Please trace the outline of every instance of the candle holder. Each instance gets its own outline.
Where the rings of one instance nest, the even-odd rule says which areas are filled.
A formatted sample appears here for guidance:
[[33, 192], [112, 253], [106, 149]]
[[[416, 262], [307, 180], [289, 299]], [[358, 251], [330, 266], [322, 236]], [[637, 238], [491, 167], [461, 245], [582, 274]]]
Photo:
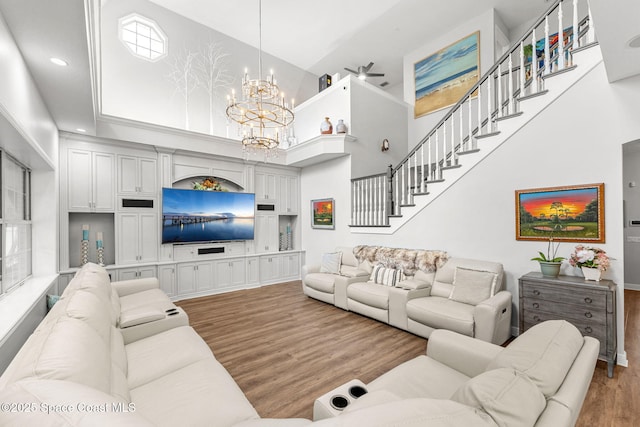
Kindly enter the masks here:
[[103, 247], [99, 247], [98, 249], [97, 247], [97, 261], [99, 266], [105, 266], [104, 261], [104, 249]]
[[82, 240], [81, 243], [81, 265], [85, 265], [88, 261], [89, 244], [89, 240]]

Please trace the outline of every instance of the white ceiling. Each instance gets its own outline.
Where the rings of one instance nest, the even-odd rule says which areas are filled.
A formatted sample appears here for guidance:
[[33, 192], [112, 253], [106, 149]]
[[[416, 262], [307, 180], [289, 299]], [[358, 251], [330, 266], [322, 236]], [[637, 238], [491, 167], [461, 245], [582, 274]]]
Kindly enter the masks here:
[[[493, 7], [509, 29], [520, 32], [552, 4], [544, 0], [398, 0], [326, 0], [319, 2], [308, 0], [265, 0], [263, 6], [263, 50], [317, 75], [340, 72], [344, 75], [344, 67], [354, 68], [374, 61], [373, 72], [383, 72], [387, 75], [371, 83], [389, 81], [391, 86], [402, 82], [402, 56], [424, 44], [425, 40], [438, 37], [457, 25]], [[84, 0], [0, 0], [0, 9], [59, 129], [74, 132], [79, 126], [95, 134], [94, 104]], [[637, 20], [640, 15], [640, 3], [636, 0], [590, 0], [596, 28], [611, 81], [640, 73], [640, 49], [625, 48], [626, 42], [638, 32]], [[149, 0], [254, 46], [258, 44], [258, 0]], [[69, 62], [69, 67], [57, 68], [48, 61], [51, 56], [62, 57]], [[99, 4], [100, 0], [85, 0], [93, 5]], [[521, 34], [511, 34], [512, 39]]]

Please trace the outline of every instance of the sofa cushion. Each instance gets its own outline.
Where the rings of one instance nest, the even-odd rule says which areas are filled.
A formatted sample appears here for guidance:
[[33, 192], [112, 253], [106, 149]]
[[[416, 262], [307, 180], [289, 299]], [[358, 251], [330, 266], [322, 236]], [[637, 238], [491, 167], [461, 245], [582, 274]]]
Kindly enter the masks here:
[[99, 334], [105, 344], [109, 344], [111, 337], [112, 320], [111, 313], [111, 309], [110, 305], [105, 305], [104, 303], [96, 293], [87, 290], [79, 289], [68, 297], [68, 303], [66, 307], [66, 313], [69, 317], [83, 321]]
[[342, 254], [341, 263], [343, 266], [358, 267], [358, 261], [354, 255], [353, 248], [347, 247], [337, 247], [335, 251], [340, 251]]
[[327, 293], [334, 294], [334, 287], [336, 276], [328, 273], [308, 273], [304, 278], [305, 285], [316, 290]]
[[350, 278], [359, 277], [368, 277], [370, 273], [366, 271], [357, 267], [342, 264], [340, 268], [340, 275], [343, 276]]
[[390, 287], [384, 285], [376, 284], [372, 282], [361, 282], [350, 284], [347, 288], [347, 294], [348, 298], [369, 306], [385, 310], [388, 310], [389, 294]]
[[376, 265], [371, 273], [370, 277], [370, 281], [379, 284], [387, 286], [395, 286], [401, 281], [405, 279], [405, 275], [399, 270], [392, 268], [387, 268], [381, 265]]
[[533, 426], [546, 405], [546, 399], [534, 383], [525, 375], [513, 369], [503, 368], [485, 372], [471, 379], [457, 390], [452, 396], [451, 400], [482, 410], [491, 416], [499, 426], [512, 427], [524, 427]]
[[208, 357], [172, 371], [145, 384], [131, 389], [131, 397], [136, 406], [136, 412], [148, 419], [156, 426], [230, 426], [247, 419], [258, 418], [258, 414], [230, 375], [219, 362], [212, 357]]
[[175, 308], [175, 306], [163, 291], [157, 288], [154, 288], [120, 297], [121, 311], [125, 311], [141, 307], [153, 306], [162, 310], [166, 310], [171, 308]]
[[564, 320], [553, 320], [537, 324], [518, 337], [512, 342], [487, 366], [487, 370], [499, 368], [512, 368], [524, 373], [534, 382], [546, 397], [554, 395], [564, 380], [584, 342], [584, 338], [576, 327]]
[[453, 284], [453, 289], [450, 298], [456, 301], [468, 304], [475, 305], [490, 298], [494, 293], [498, 275], [492, 272], [456, 267]]
[[407, 304], [407, 313], [409, 318], [423, 324], [435, 329], [448, 329], [469, 336], [474, 336], [474, 306], [457, 302], [449, 299], [435, 296], [425, 297], [412, 299]]
[[333, 253], [327, 253], [323, 254], [321, 262], [320, 271], [322, 273], [326, 273], [339, 274], [340, 270], [341, 261], [342, 253], [340, 252]]

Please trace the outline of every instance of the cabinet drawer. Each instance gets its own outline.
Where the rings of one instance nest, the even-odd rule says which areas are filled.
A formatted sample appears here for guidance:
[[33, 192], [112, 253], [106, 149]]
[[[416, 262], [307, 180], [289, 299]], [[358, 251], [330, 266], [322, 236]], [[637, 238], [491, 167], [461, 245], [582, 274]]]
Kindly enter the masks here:
[[596, 290], [585, 289], [581, 288], [578, 292], [574, 287], [551, 286], [537, 283], [528, 282], [524, 282], [522, 286], [524, 298], [531, 298], [554, 301], [571, 304], [581, 305], [595, 309], [606, 310], [606, 292], [600, 292]]
[[580, 305], [570, 304], [566, 304], [561, 302], [531, 298], [526, 298], [522, 300], [522, 309], [526, 312], [533, 312], [556, 313], [557, 318], [570, 319], [580, 321], [584, 321], [606, 323], [606, 313], [604, 309], [600, 309], [584, 304]]

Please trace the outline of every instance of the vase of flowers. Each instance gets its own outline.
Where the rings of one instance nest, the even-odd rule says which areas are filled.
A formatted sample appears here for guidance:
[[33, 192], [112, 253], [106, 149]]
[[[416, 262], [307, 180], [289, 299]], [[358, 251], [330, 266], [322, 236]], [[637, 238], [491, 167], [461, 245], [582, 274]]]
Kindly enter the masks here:
[[606, 252], [600, 248], [581, 245], [577, 245], [574, 250], [569, 259], [570, 264], [581, 269], [586, 280], [590, 280], [599, 281], [603, 272], [607, 270], [610, 265], [610, 259]]
[[550, 236], [548, 244], [547, 253], [539, 251], [539, 256], [531, 259], [531, 260], [540, 262], [539, 263], [542, 275], [549, 277], [557, 277], [559, 274], [562, 262], [565, 257], [558, 257], [557, 254], [560, 242], [554, 243], [553, 236]]

